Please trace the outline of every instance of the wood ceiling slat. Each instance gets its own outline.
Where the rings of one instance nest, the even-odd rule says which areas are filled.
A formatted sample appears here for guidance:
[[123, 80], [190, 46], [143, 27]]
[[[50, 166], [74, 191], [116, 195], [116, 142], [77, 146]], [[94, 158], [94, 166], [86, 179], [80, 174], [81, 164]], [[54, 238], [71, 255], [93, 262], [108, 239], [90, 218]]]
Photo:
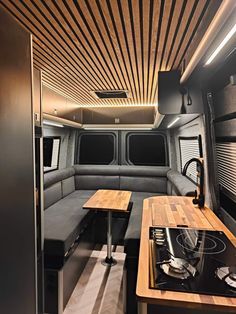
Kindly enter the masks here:
[[58, 72], [62, 72], [63, 73], [70, 79], [74, 81], [74, 83], [79, 85], [82, 93], [83, 92], [86, 95], [88, 95], [88, 92], [86, 83], [80, 81], [78, 78], [77, 74], [72, 71], [67, 65], [67, 64], [61, 62], [61, 60], [55, 54], [51, 54], [47, 49], [45, 51], [45, 48], [39, 40], [37, 40], [34, 36], [33, 47], [34, 49], [38, 51], [39, 51], [42, 60], [48, 60], [48, 62], [49, 62], [58, 69]]
[[[77, 93], [76, 93], [72, 90], [68, 88], [68, 85], [63, 82], [65, 81], [60, 81], [62, 80], [58, 77], [53, 75], [52, 73], [48, 74], [48, 73], [44, 71], [42, 75], [44, 80], [44, 82], [50, 83], [50, 84], [54, 85], [60, 89], [58, 90], [62, 90], [64, 94], [68, 95], [69, 96], [74, 100], [76, 100], [79, 104], [81, 103], [77, 100], [79, 99]], [[39, 64], [36, 60], [36, 64], [38, 64], [39, 66]]]
[[[75, 2], [71, 0], [67, 0], [67, 4], [70, 8], [77, 21], [90, 44], [96, 52], [97, 55], [100, 61], [103, 65], [104, 67], [110, 75], [109, 81], [110, 88], [112, 89], [123, 88], [115, 81], [114, 76], [114, 74], [109, 68], [107, 60], [108, 58], [105, 47], [102, 43], [102, 41], [99, 33], [96, 27], [94, 27], [92, 19], [90, 14], [86, 6], [85, 6], [83, 1], [81, 0], [79, 2]], [[85, 8], [86, 12], [82, 12], [81, 8], [80, 7], [81, 5]], [[86, 14], [86, 19], [85, 17]]]
[[[144, 85], [143, 68], [144, 64], [143, 63], [143, 30], [140, 28], [143, 27], [143, 21], [141, 22], [142, 18], [141, 13], [142, 8], [140, 8], [140, 2], [142, 2], [142, 0], [129, 0], [129, 6], [131, 22], [133, 41], [135, 55], [136, 67], [138, 75], [139, 90], [140, 98], [141, 103], [144, 103]], [[147, 4], [150, 0], [145, 0]]]
[[[100, 69], [97, 66], [99, 60], [98, 58], [94, 58], [94, 54], [92, 49], [87, 45], [87, 47], [81, 39], [80, 41], [80, 36], [75, 37], [71, 25], [68, 24], [61, 13], [64, 13], [62, 5], [62, 1], [54, 3], [47, 0], [44, 5], [40, 5], [41, 10], [46, 16], [48, 20], [52, 15], [51, 21], [55, 28], [58, 28], [58, 32], [62, 34], [65, 42], [71, 50], [71, 53], [74, 60], [79, 55], [82, 60], [86, 66], [86, 68], [93, 69], [92, 75], [99, 78], [103, 80], [107, 83], [108, 87], [110, 83], [109, 77], [105, 74], [107, 74], [107, 69], [98, 70]], [[59, 7], [60, 4], [61, 10]], [[60, 13], [58, 9], [60, 9]]]
[[[80, 67], [82, 71], [84, 76], [96, 84], [98, 83], [94, 78], [99, 74], [96, 67], [90, 65], [78, 49], [74, 50], [72, 41], [67, 41], [67, 36], [58, 23], [56, 24], [58, 28], [55, 28], [55, 22], [52, 14], [49, 22], [45, 13], [47, 14], [42, 3], [43, 2], [36, 2], [40, 5], [36, 8], [31, 0], [21, 0], [25, 2], [16, 1], [16, 6], [31, 20], [42, 33], [46, 33], [51, 42], [54, 42], [55, 47], [60, 51], [60, 50], [67, 54], [70, 62], [72, 64], [76, 67]], [[39, 9], [43, 10], [44, 14], [40, 13]], [[40, 21], [38, 16], [41, 16]]]
[[148, 83], [149, 71], [150, 57], [151, 37], [151, 32], [153, 25], [152, 26], [153, 1], [142, 1], [142, 6], [140, 12], [143, 12], [142, 16], [143, 40], [143, 48], [142, 46], [143, 52], [143, 85], [144, 103], [148, 103]]
[[[45, 32], [45, 34], [40, 32], [34, 24], [29, 20], [8, 0], [4, 0], [4, 4], [6, 8], [16, 16], [18, 16], [21, 22], [28, 29], [34, 34], [39, 41], [43, 43], [42, 46], [48, 48], [49, 54], [54, 55], [52, 56], [56, 58], [58, 57], [60, 58], [60, 62], [64, 62], [62, 63], [69, 68], [71, 68], [76, 74], [78, 81], [82, 80], [81, 84], [85, 84], [86, 86], [91, 85], [93, 85], [88, 79], [81, 71], [80, 67], [77, 67], [66, 60], [70, 58], [66, 55], [68, 54], [63, 55], [60, 50], [56, 49], [54, 45], [49, 41], [47, 36], [47, 32]], [[98, 85], [94, 85], [93, 89], [98, 89], [102, 87]], [[19, 4], [18, 0], [16, 4]]]
[[158, 45], [159, 31], [159, 23], [161, 7], [161, 1], [153, 1], [153, 13], [152, 22], [150, 26], [151, 28], [151, 33], [150, 54], [150, 59], [148, 67], [148, 71], [149, 71], [147, 83], [148, 89], [148, 94], [147, 98], [149, 103], [151, 103], [151, 95], [153, 87], [153, 78], [159, 74], [155, 72], [155, 66], [157, 55]]
[[[127, 87], [125, 83], [119, 67], [119, 64], [116, 59], [116, 55], [114, 52], [109, 36], [107, 36], [106, 28], [104, 24], [97, 5], [97, 1], [91, 0], [90, 1], [86, 0], [80, 2], [81, 7], [83, 12], [85, 7], [85, 3], [92, 18], [91, 21], [92, 25], [89, 22], [92, 32], [95, 28], [100, 37], [98, 39], [99, 42], [102, 42], [107, 56], [108, 65], [110, 66], [110, 71], [114, 76], [115, 80], [119, 89], [127, 89]], [[87, 18], [86, 12], [86, 10], [84, 13]]]
[[169, 61], [170, 57], [172, 53], [175, 42], [183, 16], [185, 9], [186, 3], [187, 5], [187, 0], [180, 0], [176, 2], [176, 8], [175, 13], [173, 16], [171, 25], [165, 53], [162, 69], [167, 70], [167, 71], [170, 70]]
[[182, 57], [189, 40], [189, 39], [193, 33], [194, 30], [200, 16], [207, 2], [207, 0], [199, 0], [197, 3], [197, 5], [193, 15], [191, 19], [190, 17], [189, 26], [187, 22], [187, 24], [181, 43], [181, 44], [178, 48], [178, 53], [176, 58], [173, 62], [172, 68], [177, 68], [180, 58]]
[[[168, 21], [166, 28], [165, 35], [163, 36], [164, 38], [163, 48], [162, 50], [160, 62], [159, 67], [160, 70], [163, 70], [163, 61], [165, 53], [167, 49], [167, 44], [169, 41], [169, 37], [171, 29], [171, 25], [173, 25], [173, 23], [175, 28], [177, 25], [177, 23], [175, 24], [174, 23], [176, 20], [173, 21], [173, 17], [174, 11], [177, 11], [178, 13], [179, 9], [180, 8], [176, 7], [176, 0], [172, 0], [171, 3], [169, 14]], [[165, 68], [164, 68], [165, 70], [167, 69]]]
[[[41, 58], [41, 56], [38, 56], [36, 52], [34, 52], [34, 64], [38, 64], [42, 70], [42, 68], [44, 69], [44, 73], [46, 73], [53, 78], [53, 76], [56, 80], [58, 79], [66, 85], [69, 90], [73, 90], [76, 91], [77, 98], [77, 102], [79, 100], [86, 102], [88, 98], [86, 98], [84, 94], [77, 88], [77, 84], [75, 84], [68, 79], [69, 78], [61, 74], [58, 70], [51, 66], [45, 63]], [[92, 102], [94, 101], [93, 97], [89, 95]]]
[[[140, 86], [138, 77], [139, 75], [137, 67], [136, 59], [136, 55], [135, 51], [136, 49], [134, 41], [134, 37], [133, 37], [131, 17], [130, 13], [128, 0], [124, 0], [121, 2], [118, 1], [119, 12], [122, 20], [122, 27], [125, 38], [127, 49], [129, 56], [129, 60], [131, 64], [132, 78], [133, 76], [137, 98], [138, 103], [141, 103]], [[116, 0], [114, 0], [114, 3], [113, 0], [111, 4], [112, 6], [115, 4]], [[113, 12], [116, 12], [117, 15], [117, 11], [113, 9]]]
[[175, 57], [178, 52], [178, 48], [180, 44], [183, 34], [190, 16], [195, 3], [197, 2], [194, 0], [187, 0], [186, 3], [185, 9], [183, 14], [181, 22], [179, 26], [178, 32], [176, 37], [175, 40], [172, 52], [170, 56], [169, 61], [167, 65], [170, 69], [171, 68]]
[[157, 54], [157, 60], [155, 69], [155, 73], [153, 83], [153, 85], [151, 97], [151, 103], [154, 103], [155, 101], [155, 87], [156, 87], [158, 83], [157, 82], [158, 76], [157, 74], [160, 68], [161, 58], [164, 49], [165, 39], [165, 35], [167, 31], [168, 22], [170, 18], [171, 7], [172, 1], [170, 0], [165, 0], [164, 6], [163, 17], [161, 22], [160, 39]]
[[[158, 70], [162, 71], [179, 68], [184, 60], [189, 60], [221, 2], [220, 0], [90, 0], [1, 0], [0, 5], [4, 6], [21, 24], [33, 34], [33, 59], [35, 67], [42, 70], [43, 83], [55, 91], [64, 94], [79, 106], [88, 105], [92, 107], [98, 105], [129, 106], [148, 103], [153, 104], [157, 103]], [[129, 89], [130, 99], [95, 99], [89, 91], [103, 89]]]
[[193, 38], [196, 33], [199, 26], [202, 21], [204, 15], [209, 5], [210, 1], [211, 0], [206, 0], [205, 3], [204, 8], [203, 6], [202, 10], [198, 16], [196, 16], [196, 22], [192, 32], [192, 34], [187, 33], [185, 42], [187, 42], [181, 56], [181, 52], [180, 52], [178, 57], [178, 61], [176, 61], [176, 63], [175, 67], [178, 68], [179, 68], [183, 60], [184, 58], [185, 60], [186, 53], [188, 49], [189, 48]]
[[110, 31], [112, 39], [118, 44], [115, 46], [120, 63], [126, 78], [129, 83], [129, 90], [133, 99], [134, 103], [138, 103], [137, 95], [131, 64], [129, 52], [127, 48], [125, 34], [122, 28], [122, 22], [121, 18], [119, 14], [114, 15], [112, 10], [114, 9], [114, 13], [119, 11], [116, 1], [110, 2], [105, 0], [101, 0], [100, 2], [103, 12], [104, 16], [106, 16], [106, 20]]
[[85, 94], [83, 90], [81, 90], [81, 86], [78, 83], [73, 77], [69, 76], [65, 69], [64, 68], [60, 68], [53, 62], [50, 59], [46, 58], [44, 54], [40, 53], [40, 52], [35, 44], [33, 45], [34, 49], [34, 55], [33, 53], [34, 60], [39, 60], [40, 58], [41, 64], [41, 69], [48, 72], [49, 74], [52, 70], [52, 73], [57, 74], [62, 77], [72, 85], [70, 86], [74, 86], [78, 87], [76, 89], [78, 92], [78, 96], [83, 98], [84, 96], [93, 98], [92, 96]]
[[[127, 68], [126, 66], [124, 57], [120, 49], [121, 45], [119, 39], [118, 35], [117, 37], [117, 32], [114, 28], [114, 26], [112, 22], [112, 18], [110, 16], [106, 1], [100, 1], [96, 0], [97, 5], [106, 30], [107, 35], [109, 38], [110, 43], [112, 46], [116, 59], [119, 64], [121, 75], [123, 76], [124, 84], [128, 90], [132, 93], [132, 89], [129, 76], [127, 74]], [[134, 98], [134, 102], [136, 100], [133, 94], [132, 94]]]
[[[90, 33], [88, 27], [87, 29], [85, 24], [84, 29], [79, 21], [75, 20], [74, 15], [71, 10], [70, 4], [66, 1], [63, 2], [61, 1], [55, 3], [62, 13], [69, 23], [71, 29], [77, 37], [77, 41], [79, 41], [80, 45], [83, 49], [81, 54], [84, 54], [86, 58], [91, 57], [94, 64], [93, 67], [100, 69], [100, 76], [102, 75], [110, 87], [113, 88], [114, 84], [118, 84], [114, 81], [112, 86], [112, 82], [111, 77], [114, 78], [113, 71], [109, 67], [109, 65], [106, 60], [107, 60], [106, 55], [101, 54], [101, 48], [94, 42], [93, 37], [91, 40], [89, 35]], [[83, 32], [86, 28], [87, 33]], [[88, 14], [87, 12], [86, 18]]]

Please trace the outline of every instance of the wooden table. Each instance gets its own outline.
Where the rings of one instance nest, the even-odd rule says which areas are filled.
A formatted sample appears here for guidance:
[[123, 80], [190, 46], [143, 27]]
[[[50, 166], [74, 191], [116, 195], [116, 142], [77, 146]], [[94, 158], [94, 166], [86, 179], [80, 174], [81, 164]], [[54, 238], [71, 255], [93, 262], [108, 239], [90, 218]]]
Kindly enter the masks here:
[[168, 227], [181, 227], [185, 226], [192, 228], [214, 230], [222, 230], [236, 247], [236, 239], [233, 235], [223, 224], [209, 208], [200, 209], [192, 204], [192, 198], [188, 197], [174, 196], [160, 196], [149, 198], [144, 200], [143, 209], [142, 223], [138, 271], [136, 292], [139, 303], [139, 313], [146, 313], [148, 303], [152, 304], [190, 308], [199, 309], [208, 309], [224, 311], [228, 313], [236, 313], [236, 298], [225, 297], [195, 294], [182, 292], [154, 290], [149, 288], [149, 247], [150, 243], [149, 236], [149, 227], [154, 225]]
[[115, 260], [112, 256], [112, 211], [121, 212], [127, 212], [131, 196], [131, 192], [127, 191], [117, 190], [99, 190], [84, 204], [83, 208], [86, 209], [92, 210], [107, 211], [108, 216], [107, 229], [107, 256], [103, 262], [102, 260], [102, 264], [106, 266], [112, 266], [116, 264]]

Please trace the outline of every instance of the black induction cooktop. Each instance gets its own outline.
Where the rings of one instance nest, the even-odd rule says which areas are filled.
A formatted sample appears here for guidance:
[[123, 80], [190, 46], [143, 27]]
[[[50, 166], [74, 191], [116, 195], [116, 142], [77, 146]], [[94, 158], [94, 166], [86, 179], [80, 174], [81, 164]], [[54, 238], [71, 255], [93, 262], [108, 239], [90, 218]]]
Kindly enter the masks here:
[[236, 297], [236, 249], [222, 231], [214, 231], [190, 229], [168, 228], [150, 227], [150, 247], [152, 259], [150, 261], [150, 288], [162, 290], [166, 290], [186, 292], [234, 297]]

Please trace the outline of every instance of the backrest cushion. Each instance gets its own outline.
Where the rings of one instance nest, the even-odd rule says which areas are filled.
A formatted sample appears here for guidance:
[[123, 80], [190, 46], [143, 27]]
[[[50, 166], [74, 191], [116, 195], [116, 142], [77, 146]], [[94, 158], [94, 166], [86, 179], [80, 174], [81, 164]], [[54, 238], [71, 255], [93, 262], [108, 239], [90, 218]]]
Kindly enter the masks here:
[[75, 171], [73, 167], [57, 170], [47, 173], [44, 174], [44, 207], [45, 209], [52, 205], [61, 199], [61, 198], [66, 196], [71, 193], [75, 190], [74, 179], [74, 175]]
[[194, 192], [197, 188], [195, 184], [191, 182], [188, 178], [177, 171], [173, 170], [169, 170], [171, 171], [168, 171], [167, 176], [168, 180], [171, 185], [171, 189], [168, 189], [168, 194], [174, 195], [193, 196], [194, 196]]
[[120, 188], [121, 190], [125, 190], [141, 192], [145, 192], [162, 193], [166, 194], [167, 192], [167, 179], [164, 177], [139, 177], [121, 176], [120, 179]]
[[70, 177], [66, 179], [62, 180], [62, 196], [63, 198], [75, 191], [75, 180], [73, 175], [72, 177]]
[[108, 189], [119, 189], [119, 166], [113, 165], [106, 166], [98, 165], [76, 165], [74, 166], [75, 170], [75, 187], [76, 189], [85, 190]]
[[52, 205], [58, 201], [62, 198], [62, 189], [61, 182], [58, 182], [56, 183], [44, 190], [44, 207], [45, 209]]
[[166, 194], [167, 192], [167, 173], [170, 168], [168, 167], [134, 166], [120, 166], [120, 189], [141, 192], [161, 193]]
[[56, 183], [72, 176], [74, 176], [75, 172], [74, 168], [73, 167], [69, 167], [69, 168], [62, 169], [49, 172], [44, 174], [44, 188], [47, 188], [55, 183]]

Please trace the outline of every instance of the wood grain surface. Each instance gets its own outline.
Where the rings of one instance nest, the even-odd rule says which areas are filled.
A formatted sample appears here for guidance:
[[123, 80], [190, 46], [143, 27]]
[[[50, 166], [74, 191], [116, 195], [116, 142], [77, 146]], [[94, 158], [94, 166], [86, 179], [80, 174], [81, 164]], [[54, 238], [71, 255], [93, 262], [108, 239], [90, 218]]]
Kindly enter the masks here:
[[201, 210], [196, 210], [192, 203], [192, 198], [173, 197], [163, 196], [165, 197], [160, 197], [157, 203], [155, 199], [151, 198], [147, 200], [148, 204], [147, 206], [152, 209], [152, 225], [157, 226], [176, 227], [183, 227], [207, 229], [213, 229], [213, 228]]
[[[163, 221], [163, 226], [177, 227], [177, 222], [182, 221], [191, 222], [189, 217], [184, 218], [185, 212], [189, 210], [194, 221], [190, 226], [194, 225], [195, 228], [206, 228], [209, 222], [209, 230], [222, 230], [236, 246], [236, 240], [232, 233], [226, 228], [210, 209], [206, 207], [201, 210], [190, 203], [192, 199], [188, 197], [161, 196], [159, 197], [154, 197], [144, 200], [143, 209], [142, 223], [140, 247], [139, 258], [138, 274], [136, 292], [138, 299], [140, 302], [164, 305], [169, 305], [198, 309], [212, 309], [224, 311], [228, 313], [236, 313], [236, 298], [224, 297], [182, 292], [168, 291], [149, 289], [149, 255], [150, 251], [149, 234], [149, 227], [153, 225], [153, 221], [161, 224]], [[178, 209], [178, 215], [173, 217], [173, 209], [170, 209], [172, 203], [175, 203], [174, 212], [176, 206]], [[165, 211], [167, 207], [169, 214], [167, 215], [160, 212]]]
[[[109, 105], [116, 106], [131, 106], [135, 104], [157, 104], [157, 87], [158, 71], [170, 70], [180, 68], [183, 60], [188, 61], [220, 4], [220, 1], [198, 0], [157, 1], [153, 0], [81, 0], [77, 1], [69, 0], [23, 0], [19, 1], [1, 0], [0, 4], [29, 31], [33, 34], [33, 50], [34, 66], [42, 71], [43, 84], [67, 96], [79, 106]], [[89, 91], [104, 89], [126, 89], [130, 91], [130, 99], [95, 99]], [[68, 112], [76, 110], [75, 103], [68, 107]], [[58, 115], [62, 114], [58, 111]]]
[[127, 191], [117, 190], [99, 190], [84, 204], [83, 208], [86, 209], [96, 210], [107, 211], [111, 210], [112, 211], [127, 211], [131, 196], [131, 192]]

